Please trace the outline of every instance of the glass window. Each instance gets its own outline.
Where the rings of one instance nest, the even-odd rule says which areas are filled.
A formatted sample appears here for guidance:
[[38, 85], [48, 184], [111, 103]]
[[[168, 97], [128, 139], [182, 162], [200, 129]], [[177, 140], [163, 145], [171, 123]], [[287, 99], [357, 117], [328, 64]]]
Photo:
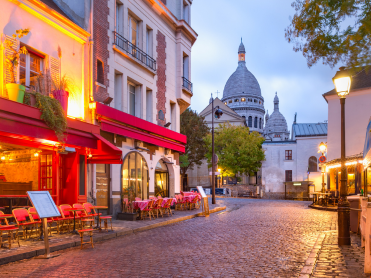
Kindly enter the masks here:
[[308, 172], [317, 172], [317, 157], [313, 156], [311, 156], [308, 161]]
[[130, 37], [131, 43], [135, 46], [139, 45], [138, 44], [138, 38], [137, 25], [138, 25], [136, 20], [131, 17], [129, 17], [129, 25]]
[[129, 200], [133, 200], [138, 197], [144, 200], [149, 198], [148, 173], [148, 167], [146, 162], [144, 158], [140, 154], [136, 152], [132, 152], [127, 155], [124, 161], [122, 171], [122, 192], [125, 198], [129, 198]]
[[248, 119], [248, 127], [252, 127], [252, 116], [249, 116]]
[[285, 150], [285, 160], [292, 160], [292, 150]]
[[131, 85], [129, 85], [129, 102], [130, 106], [129, 109], [129, 113], [134, 116], [135, 116], [135, 86]]
[[255, 117], [254, 120], [254, 128], [257, 128], [258, 126], [258, 120], [257, 119], [259, 118]]
[[29, 52], [29, 53], [20, 55], [19, 77], [20, 84], [21, 84], [25, 86], [36, 86], [36, 82], [37, 76], [41, 74], [42, 70], [42, 66], [43, 58], [40, 57], [34, 54]]
[[244, 98], [242, 98], [241, 101], [244, 102], [247, 100]]
[[292, 180], [292, 170], [286, 170], [285, 173], [285, 181], [287, 182], [291, 182]]
[[348, 194], [355, 194], [355, 173], [356, 175], [355, 166], [353, 165], [347, 167], [347, 182]]
[[155, 196], [169, 197], [168, 180], [169, 175], [168, 173], [168, 169], [165, 163], [161, 160], [157, 163], [156, 167], [155, 176]]

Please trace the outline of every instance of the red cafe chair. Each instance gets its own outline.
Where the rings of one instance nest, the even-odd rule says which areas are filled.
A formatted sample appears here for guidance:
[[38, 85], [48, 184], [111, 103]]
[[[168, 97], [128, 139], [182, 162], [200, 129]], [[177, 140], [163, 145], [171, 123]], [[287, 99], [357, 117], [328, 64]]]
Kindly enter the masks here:
[[163, 208], [164, 209], [164, 213], [166, 213], [170, 216], [172, 216], [171, 206], [172, 200], [172, 198], [169, 198], [166, 202], [166, 203]]
[[163, 217], [162, 209], [162, 205], [163, 199], [159, 199], [156, 201], [154, 201], [153, 210], [157, 211], [156, 212], [157, 219], [159, 216], [159, 211], [162, 217]]
[[154, 219], [153, 209], [154, 201], [155, 200], [150, 200], [152, 201], [149, 201], [146, 207], [141, 211], [143, 221], [146, 216], [147, 213], [150, 219], [151, 221], [151, 214]]
[[90, 218], [92, 217], [88, 215], [83, 205], [79, 204], [73, 204], [73, 208], [84, 209], [81, 211], [76, 211], [77, 216], [81, 217], [80, 218], [81, 225], [81, 229], [84, 229], [85, 223], [90, 223], [90, 228], [92, 228], [94, 222], [94, 218]]
[[[41, 234], [42, 226], [42, 222], [38, 215], [39, 214], [33, 214], [37, 211], [36, 210], [34, 207], [30, 207], [28, 210], [30, 218], [31, 219], [36, 223], [37, 227], [39, 227], [40, 230], [39, 231]], [[51, 219], [47, 219], [48, 231], [48, 232], [51, 236], [51, 227], [53, 220]]]
[[12, 213], [14, 218], [16, 221], [18, 228], [22, 227], [22, 230], [24, 239], [27, 239], [28, 231], [29, 227], [31, 229], [30, 233], [32, 234], [33, 229], [38, 223], [33, 221], [29, 214], [27, 210], [22, 208], [18, 208], [20, 209], [13, 209]]
[[[67, 204], [64, 204], [59, 206], [61, 211], [63, 218], [65, 218], [68, 224], [68, 230], [70, 230], [70, 225], [73, 224], [74, 218], [74, 212], [66, 210], [67, 209], [72, 208], [71, 205]], [[77, 215], [75, 215], [75, 220], [79, 221], [80, 219], [81, 218]]]

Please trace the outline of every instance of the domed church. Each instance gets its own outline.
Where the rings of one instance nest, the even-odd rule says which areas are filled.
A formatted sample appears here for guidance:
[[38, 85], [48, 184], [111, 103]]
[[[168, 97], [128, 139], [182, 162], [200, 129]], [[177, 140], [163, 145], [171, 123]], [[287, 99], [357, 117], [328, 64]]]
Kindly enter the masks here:
[[238, 50], [238, 66], [236, 70], [229, 78], [224, 88], [222, 102], [246, 120], [246, 124], [250, 129], [252, 131], [256, 131], [263, 134], [264, 126], [264, 116], [265, 112], [264, 105], [264, 99], [261, 94], [260, 86], [254, 75], [247, 69], [245, 59], [245, 49], [241, 38], [241, 43]]

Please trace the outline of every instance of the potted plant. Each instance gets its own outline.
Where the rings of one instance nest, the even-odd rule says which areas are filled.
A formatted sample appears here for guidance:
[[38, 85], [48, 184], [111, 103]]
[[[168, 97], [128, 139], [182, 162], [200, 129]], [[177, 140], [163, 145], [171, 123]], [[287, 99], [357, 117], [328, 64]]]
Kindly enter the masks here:
[[72, 78], [66, 74], [61, 77], [61, 78], [59, 82], [54, 82], [54, 80], [52, 80], [53, 89], [54, 89], [52, 94], [55, 99], [59, 101], [66, 115], [67, 115], [68, 105], [68, 100], [70, 96], [73, 97], [74, 95], [74, 88], [75, 86], [73, 81]]
[[[16, 83], [16, 71], [18, 67], [21, 54], [27, 54], [28, 52], [25, 46], [22, 47], [18, 50], [14, 49], [12, 40], [6, 40], [5, 44], [6, 48], [12, 51], [12, 54], [6, 55], [6, 65], [10, 73], [11, 83], [6, 84], [6, 88], [8, 93], [8, 98], [11, 100], [16, 101], [23, 104], [25, 90], [25, 86], [20, 84]], [[15, 31], [17, 33], [12, 35], [13, 38], [21, 38], [29, 33], [29, 29], [20, 29]]]

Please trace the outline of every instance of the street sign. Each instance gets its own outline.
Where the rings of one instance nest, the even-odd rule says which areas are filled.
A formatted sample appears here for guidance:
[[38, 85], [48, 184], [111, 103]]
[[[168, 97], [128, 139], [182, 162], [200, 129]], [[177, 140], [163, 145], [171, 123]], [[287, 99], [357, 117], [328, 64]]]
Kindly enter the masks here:
[[326, 162], [327, 158], [326, 160], [326, 156], [320, 156], [319, 158], [319, 162], [322, 163]]

